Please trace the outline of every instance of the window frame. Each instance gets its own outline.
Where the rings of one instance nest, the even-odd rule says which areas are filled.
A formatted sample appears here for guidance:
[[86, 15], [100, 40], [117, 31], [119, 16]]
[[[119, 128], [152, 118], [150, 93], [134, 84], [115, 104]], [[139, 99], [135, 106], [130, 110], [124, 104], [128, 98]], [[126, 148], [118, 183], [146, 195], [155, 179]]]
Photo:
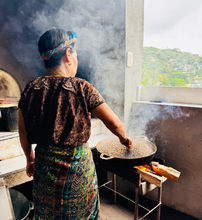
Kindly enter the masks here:
[[201, 93], [202, 95], [202, 88], [194, 87], [173, 87], [143, 86], [142, 85], [137, 87], [137, 94], [136, 101], [148, 102], [159, 103], [172, 103], [182, 105], [187, 105], [191, 106], [195, 105], [198, 107], [202, 107], [202, 99], [200, 95]]

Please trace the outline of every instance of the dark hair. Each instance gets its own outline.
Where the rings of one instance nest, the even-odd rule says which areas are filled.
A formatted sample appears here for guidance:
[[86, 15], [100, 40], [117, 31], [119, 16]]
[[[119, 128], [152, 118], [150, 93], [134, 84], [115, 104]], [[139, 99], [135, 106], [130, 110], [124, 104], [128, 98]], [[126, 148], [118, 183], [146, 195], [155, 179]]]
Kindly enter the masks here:
[[[38, 44], [38, 48], [40, 55], [43, 53], [53, 49], [60, 45], [62, 43], [70, 39], [71, 33], [70, 31], [66, 31], [62, 29], [56, 28], [51, 28], [51, 29], [45, 32], [39, 39]], [[60, 51], [59, 51], [51, 56], [49, 60], [44, 60], [44, 64], [46, 69], [50, 69], [60, 65], [61, 60], [64, 55], [65, 55], [66, 51], [67, 48], [71, 48], [70, 49], [71, 54], [74, 50], [74, 42], [67, 47]]]

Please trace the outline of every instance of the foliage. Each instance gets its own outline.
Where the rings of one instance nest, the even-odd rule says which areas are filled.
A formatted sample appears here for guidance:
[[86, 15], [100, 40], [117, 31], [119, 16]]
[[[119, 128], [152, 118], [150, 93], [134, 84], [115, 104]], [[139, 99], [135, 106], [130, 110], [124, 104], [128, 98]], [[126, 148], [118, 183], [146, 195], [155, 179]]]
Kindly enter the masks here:
[[176, 78], [174, 78], [170, 80], [170, 85], [173, 86], [185, 86], [186, 82], [184, 79]]
[[180, 51], [178, 48], [172, 49], [160, 49], [153, 47], [145, 47], [143, 51], [143, 64], [142, 73], [143, 71], [142, 80], [142, 84], [145, 86], [197, 86], [201, 83], [202, 85], [202, 58], [198, 55]]
[[169, 83], [169, 79], [167, 75], [163, 74], [160, 74], [158, 75], [159, 79], [160, 85], [165, 86], [169, 86], [170, 84]]
[[170, 76], [171, 80], [175, 78], [176, 80], [176, 78], [180, 79], [184, 79], [185, 83], [188, 81], [188, 75], [185, 73], [177, 72], [173, 72], [173, 74], [172, 72]]

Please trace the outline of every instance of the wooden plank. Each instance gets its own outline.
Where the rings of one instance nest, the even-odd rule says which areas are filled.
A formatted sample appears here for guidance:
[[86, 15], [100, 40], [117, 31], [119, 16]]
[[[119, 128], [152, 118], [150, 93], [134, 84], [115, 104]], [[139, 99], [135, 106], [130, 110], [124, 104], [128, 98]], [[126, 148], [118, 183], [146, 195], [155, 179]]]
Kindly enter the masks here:
[[[141, 195], [144, 195], [149, 192], [155, 189], [157, 186], [153, 184], [146, 181], [142, 181], [141, 184], [139, 191], [140, 196]], [[162, 177], [161, 184], [165, 182], [167, 179], [168, 178]]]
[[153, 170], [157, 173], [173, 181], [177, 182], [179, 178], [181, 173], [178, 171], [170, 167], [165, 166], [160, 164], [157, 162], [151, 162]]
[[140, 170], [137, 170], [137, 173], [141, 174], [141, 176], [142, 178], [150, 183], [151, 183], [159, 187], [162, 185], [162, 177], [148, 172]]

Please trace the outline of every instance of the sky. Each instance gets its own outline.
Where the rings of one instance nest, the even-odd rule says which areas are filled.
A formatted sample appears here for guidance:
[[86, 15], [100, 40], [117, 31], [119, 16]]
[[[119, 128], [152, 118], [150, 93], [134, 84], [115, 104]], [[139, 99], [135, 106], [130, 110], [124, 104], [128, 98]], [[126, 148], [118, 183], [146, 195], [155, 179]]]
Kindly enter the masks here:
[[179, 48], [181, 51], [188, 52], [202, 56], [202, 0], [145, 0], [144, 19], [144, 46], [151, 46], [156, 47], [161, 49], [170, 48]]

